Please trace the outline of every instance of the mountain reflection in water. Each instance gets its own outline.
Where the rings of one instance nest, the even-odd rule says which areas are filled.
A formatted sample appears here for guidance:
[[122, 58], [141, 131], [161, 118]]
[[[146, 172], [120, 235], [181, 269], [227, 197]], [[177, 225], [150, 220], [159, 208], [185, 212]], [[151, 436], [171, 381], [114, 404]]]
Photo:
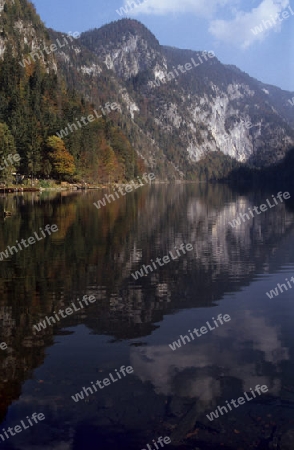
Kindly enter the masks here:
[[[0, 383], [2, 429], [16, 425], [21, 419], [35, 412], [45, 414], [46, 420], [29, 430], [12, 437], [0, 446], [9, 449], [141, 449], [158, 436], [171, 436], [170, 448], [261, 448], [286, 448], [294, 429], [292, 420], [294, 400], [293, 365], [293, 310], [290, 290], [270, 300], [265, 294], [271, 287], [293, 275], [294, 213], [287, 201], [234, 229], [228, 224], [238, 213], [262, 202], [276, 192], [260, 191], [238, 194], [223, 186], [192, 185], [146, 186], [98, 210], [92, 204], [103, 196], [103, 192], [21, 194], [2, 196], [1, 203], [14, 214], [1, 222], [0, 251], [18, 239], [31, 235], [46, 223], [58, 225], [58, 232], [5, 261], [0, 262], [1, 320], [0, 342], [6, 342], [9, 349], [0, 352], [2, 375]], [[70, 397], [94, 380], [102, 379], [122, 365], [134, 367], [133, 374], [75, 404]], [[269, 392], [212, 422], [205, 415], [227, 400], [237, 398], [257, 384], [268, 386]], [[85, 295], [94, 295], [97, 302], [34, 335], [33, 325]], [[135, 281], [130, 273], [184, 242], [193, 244], [193, 250]], [[168, 345], [189, 331], [200, 327], [219, 314], [230, 314], [231, 321], [173, 351]]]

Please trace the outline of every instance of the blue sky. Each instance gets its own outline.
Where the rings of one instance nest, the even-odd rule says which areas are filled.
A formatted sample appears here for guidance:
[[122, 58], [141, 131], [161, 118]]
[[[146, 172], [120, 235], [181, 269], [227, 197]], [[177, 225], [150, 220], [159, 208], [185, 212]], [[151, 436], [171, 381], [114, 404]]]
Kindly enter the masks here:
[[[161, 44], [186, 49], [214, 51], [219, 60], [226, 64], [234, 64], [250, 75], [266, 83], [275, 85], [294, 92], [294, 0], [258, 0], [136, 0], [137, 5], [128, 9], [128, 17], [132, 17], [142, 22], [157, 38]], [[120, 19], [120, 15], [116, 11], [127, 4], [127, 0], [34, 0], [37, 11], [47, 26], [62, 32], [86, 31], [91, 28], [97, 28], [112, 21]], [[261, 25], [263, 20], [270, 20], [268, 28], [255, 34], [252, 29]]]

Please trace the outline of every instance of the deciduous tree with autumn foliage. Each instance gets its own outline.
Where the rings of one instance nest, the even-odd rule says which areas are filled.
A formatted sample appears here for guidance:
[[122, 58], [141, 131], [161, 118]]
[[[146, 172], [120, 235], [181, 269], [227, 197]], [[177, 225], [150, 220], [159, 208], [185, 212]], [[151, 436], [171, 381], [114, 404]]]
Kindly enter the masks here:
[[53, 175], [60, 179], [70, 177], [74, 175], [76, 169], [74, 161], [74, 157], [68, 152], [62, 139], [56, 136], [50, 136], [47, 140], [47, 146], [49, 151], [48, 156], [53, 168]]
[[[13, 182], [12, 172], [18, 171], [25, 178], [55, 178], [61, 180], [85, 181], [95, 184], [100, 182], [117, 181], [122, 182], [130, 179], [139, 171], [138, 158], [128, 139], [122, 131], [122, 114], [114, 112], [74, 131], [61, 140], [55, 134], [65, 128], [78, 117], [87, 116], [93, 113], [93, 109], [113, 98], [113, 82], [101, 76], [99, 91], [103, 93], [90, 103], [78, 89], [83, 79], [78, 71], [74, 79], [60, 68], [56, 72], [57, 52], [50, 54], [44, 53], [43, 58], [30, 59], [30, 64], [26, 65], [22, 64], [23, 58], [27, 59], [34, 48], [36, 41], [50, 46], [50, 39], [48, 31], [36, 13], [33, 5], [25, 0], [6, 1], [0, 16], [0, 40], [3, 44], [0, 60], [0, 122], [7, 126], [3, 135], [11, 138], [15, 145], [15, 151], [8, 151], [20, 155], [19, 167], [10, 168], [0, 174], [2, 181]], [[22, 32], [14, 25], [22, 21], [22, 30], [33, 27], [37, 33], [32, 37], [27, 37], [23, 43]], [[119, 132], [112, 133], [119, 121]], [[76, 67], [75, 56], [72, 62]], [[59, 35], [53, 38], [54, 43]], [[129, 131], [125, 130], [129, 136]]]

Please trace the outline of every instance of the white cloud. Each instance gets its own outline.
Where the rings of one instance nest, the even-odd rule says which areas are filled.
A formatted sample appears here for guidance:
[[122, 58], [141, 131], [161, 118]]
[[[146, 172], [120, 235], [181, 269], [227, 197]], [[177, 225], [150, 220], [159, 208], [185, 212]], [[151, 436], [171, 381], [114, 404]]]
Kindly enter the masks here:
[[[235, 11], [234, 18], [228, 21], [222, 20], [213, 20], [210, 24], [209, 31], [220, 41], [227, 43], [232, 43], [237, 46], [245, 49], [257, 41], [263, 41], [270, 32], [281, 30], [282, 23], [277, 19], [276, 15], [283, 11], [287, 7], [289, 6], [289, 0], [263, 0], [258, 7], [254, 8], [249, 12]], [[262, 24], [266, 20], [271, 22], [267, 26], [267, 30]], [[272, 26], [270, 25], [274, 23], [271, 19], [276, 19], [276, 24]], [[259, 26], [260, 32], [255, 28]], [[256, 35], [252, 30], [256, 29]]]
[[[204, 17], [211, 18], [216, 13], [218, 9], [227, 6], [235, 5], [239, 3], [239, 0], [136, 0], [137, 6], [130, 9], [128, 15], [148, 14], [151, 15], [164, 15], [170, 13], [191, 13], [196, 15], [199, 17]], [[124, 0], [124, 7], [133, 2], [130, 0]]]
[[[124, 7], [128, 7], [128, 15], [136, 16], [141, 14], [154, 15], [165, 15], [171, 13], [175, 14], [188, 13], [209, 20], [209, 31], [218, 41], [245, 49], [256, 42], [264, 40], [272, 31], [277, 32], [281, 30], [282, 22], [277, 19], [277, 15], [286, 9], [290, 4], [289, 0], [261, 0], [258, 6], [254, 7], [251, 11], [243, 11], [241, 8], [241, 0], [135, 0], [135, 4], [130, 0], [124, 0]], [[255, 34], [252, 30], [256, 27], [261, 27], [263, 21], [271, 21], [271, 19], [276, 19], [276, 24], [272, 26], [270, 24], [266, 30], [265, 27]], [[220, 13], [230, 14], [231, 19], [219, 19]]]
[[[227, 329], [225, 326], [213, 332], [213, 339], [209, 340], [201, 337], [195, 342], [188, 343], [172, 352], [168, 345], [151, 345], [147, 347], [132, 347], [130, 355], [132, 367], [142, 382], [150, 382], [157, 394], [182, 396], [201, 399], [202, 403], [199, 407], [199, 413], [207, 408], [214, 405], [217, 397], [221, 396], [222, 388], [218, 377], [225, 376], [241, 380], [243, 390], [248, 392], [250, 388], [258, 384], [268, 386], [272, 395], [279, 395], [281, 386], [279, 373], [281, 364], [290, 359], [288, 348], [283, 346], [280, 328], [277, 324], [270, 324], [268, 318], [256, 317], [254, 311], [247, 310], [234, 313], [234, 318]], [[245, 343], [250, 343], [257, 357], [255, 361], [248, 361], [246, 355], [248, 347]], [[268, 370], [268, 375], [260, 374], [258, 366], [266, 363], [271, 366], [272, 371]], [[218, 375], [213, 377], [212, 373], [216, 366], [218, 370]], [[234, 342], [230, 339], [234, 334]], [[221, 344], [215, 345], [216, 340]], [[221, 353], [218, 348], [222, 348]]]

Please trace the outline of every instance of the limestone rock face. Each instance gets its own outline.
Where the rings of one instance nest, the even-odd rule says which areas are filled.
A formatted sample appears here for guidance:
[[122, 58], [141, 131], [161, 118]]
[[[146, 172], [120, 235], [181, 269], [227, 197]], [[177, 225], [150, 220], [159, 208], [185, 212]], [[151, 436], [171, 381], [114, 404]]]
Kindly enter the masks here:
[[[209, 159], [211, 154], [223, 159], [225, 166], [227, 159], [232, 159], [234, 163], [249, 163], [257, 167], [264, 167], [280, 161], [294, 144], [294, 107], [292, 101], [294, 94], [262, 83], [232, 65], [223, 65], [211, 51], [182, 50], [172, 47], [162, 46], [151, 32], [137, 20], [123, 19], [84, 33], [78, 38], [48, 54], [44, 50], [39, 60], [46, 70], [66, 79], [72, 88], [97, 107], [101, 104], [101, 98], [106, 91], [110, 102], [116, 102], [121, 106], [122, 118], [117, 124], [128, 132], [129, 139], [146, 166], [157, 172], [161, 179], [193, 179], [200, 161]], [[64, 39], [64, 35], [45, 27], [31, 4], [17, 0], [0, 0], [0, 61], [8, 45], [12, 46], [12, 53], [22, 61], [34, 52]], [[11, 30], [7, 30], [5, 18], [5, 4], [15, 4], [20, 11]]]
[[[266, 166], [276, 162], [283, 158], [286, 152], [294, 143], [294, 110], [288, 100], [294, 95], [275, 87], [266, 85], [254, 79], [234, 66], [223, 65], [213, 53], [185, 50], [161, 46], [154, 35], [146, 27], [134, 20], [124, 19], [82, 34], [81, 42], [98, 57], [125, 88], [123, 92], [125, 106], [134, 122], [150, 137], [155, 136], [155, 142], [179, 171], [194, 165], [210, 152], [221, 152], [240, 162], [249, 162], [259, 166]], [[148, 105], [143, 112], [139, 105], [144, 103]], [[142, 127], [142, 113], [146, 121]], [[182, 164], [176, 164], [177, 159], [182, 159]], [[177, 148], [171, 150], [172, 145]], [[160, 139], [155, 135], [159, 133]]]

